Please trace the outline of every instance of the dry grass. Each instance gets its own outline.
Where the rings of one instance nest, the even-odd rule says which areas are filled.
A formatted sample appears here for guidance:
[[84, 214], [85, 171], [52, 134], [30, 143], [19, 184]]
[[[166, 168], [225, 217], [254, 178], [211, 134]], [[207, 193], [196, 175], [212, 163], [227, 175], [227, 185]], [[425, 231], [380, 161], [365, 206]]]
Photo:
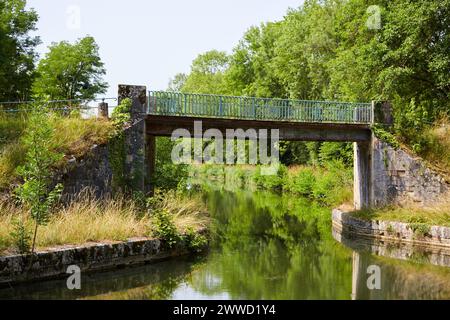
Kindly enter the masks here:
[[423, 157], [440, 171], [445, 174], [450, 179], [450, 118], [444, 117], [435, 123], [435, 125], [427, 130], [423, 134], [423, 138], [426, 142], [426, 148], [420, 153]]
[[[99, 145], [107, 142], [113, 130], [113, 124], [109, 121], [97, 119], [82, 119], [78, 117], [65, 117], [53, 116], [49, 118], [55, 130], [54, 143], [56, 151], [63, 153], [67, 157], [82, 157], [95, 144]], [[3, 136], [4, 144], [0, 143], [0, 190], [6, 189], [17, 179], [16, 168], [23, 164], [26, 151], [20, 140], [20, 136], [26, 126], [26, 118], [8, 118], [4, 117], [0, 119], [0, 141]], [[64, 165], [64, 161], [59, 165]], [[20, 130], [15, 128], [19, 126]]]
[[394, 207], [388, 207], [377, 210], [364, 210], [352, 213], [355, 216], [367, 220], [372, 220], [395, 221], [409, 223], [424, 223], [428, 225], [434, 225], [450, 227], [450, 193], [440, 202], [430, 207], [422, 207], [415, 205], [409, 205]]
[[87, 152], [92, 145], [97, 144], [97, 145], [106, 143], [114, 129], [112, 122], [106, 120], [91, 118], [93, 119], [67, 118], [55, 117], [52, 120], [55, 131], [54, 141], [56, 146], [57, 151], [64, 153], [66, 155], [72, 155], [76, 157], [81, 157]]
[[195, 230], [199, 230], [205, 228], [209, 222], [206, 205], [201, 200], [198, 196], [188, 198], [188, 197], [180, 195], [173, 191], [170, 191], [161, 197], [161, 201], [158, 205], [159, 208], [172, 213], [176, 227], [181, 233], [185, 232], [188, 228], [192, 228]]
[[[123, 241], [130, 238], [139, 237], [149, 237], [152, 233], [152, 216], [133, 202], [122, 197], [101, 201], [87, 195], [81, 200], [75, 201], [66, 207], [61, 207], [52, 215], [48, 224], [39, 228], [37, 242], [38, 250], [50, 247], [68, 245], [76, 245], [93, 242]], [[173, 214], [174, 222], [180, 233], [191, 227], [197, 230], [206, 226], [208, 222], [203, 205], [199, 198], [189, 198], [170, 192], [164, 195], [158, 205]], [[13, 240], [11, 236], [13, 218], [22, 215], [22, 209], [10, 203], [0, 203], [0, 254], [13, 252]], [[25, 213], [25, 220], [31, 224], [30, 217]]]

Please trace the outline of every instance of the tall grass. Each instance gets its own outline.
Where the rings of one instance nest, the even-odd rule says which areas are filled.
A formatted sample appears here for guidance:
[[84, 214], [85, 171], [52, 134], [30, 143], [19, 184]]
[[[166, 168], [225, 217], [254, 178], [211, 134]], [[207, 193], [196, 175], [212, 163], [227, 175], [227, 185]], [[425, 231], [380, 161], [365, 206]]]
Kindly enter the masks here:
[[[102, 144], [108, 141], [108, 139], [113, 131], [113, 126], [111, 122], [99, 119], [83, 119], [77, 116], [67, 117], [62, 117], [52, 113], [49, 118], [55, 133], [53, 143], [55, 150], [62, 153], [68, 157], [81, 157], [95, 144]], [[24, 158], [26, 151], [20, 139], [22, 134], [27, 129], [27, 117], [21, 114], [14, 116], [5, 116], [0, 114], [0, 191], [7, 189], [17, 180], [16, 168], [24, 163]], [[59, 165], [63, 166], [65, 162], [63, 159]]]
[[400, 221], [398, 222], [413, 223], [420, 223], [430, 225], [437, 225], [450, 227], [450, 193], [444, 196], [442, 201], [438, 202], [433, 205], [428, 207], [424, 207], [412, 204], [401, 206], [392, 206], [380, 209], [372, 210], [363, 210], [352, 213], [356, 217], [367, 220]]
[[[152, 211], [161, 208], [170, 213], [179, 233], [183, 233], [190, 229], [198, 230], [207, 226], [208, 220], [205, 207], [200, 198], [183, 196], [174, 192], [167, 192], [158, 199], [153, 207], [149, 210], [138, 203], [120, 196], [105, 200], [98, 200], [86, 193], [79, 197], [67, 206], [62, 206], [56, 209], [47, 225], [41, 227], [38, 232], [37, 241], [38, 249], [67, 245], [78, 245], [93, 242], [123, 241], [130, 238], [139, 237], [151, 237], [153, 229]], [[13, 219], [24, 215], [25, 224], [32, 219], [24, 209], [9, 202], [0, 202], [0, 253], [15, 253], [14, 242], [11, 235], [13, 228]]]
[[447, 116], [438, 121], [431, 127], [425, 130], [421, 138], [421, 146], [418, 153], [442, 171], [450, 178], [450, 120]]

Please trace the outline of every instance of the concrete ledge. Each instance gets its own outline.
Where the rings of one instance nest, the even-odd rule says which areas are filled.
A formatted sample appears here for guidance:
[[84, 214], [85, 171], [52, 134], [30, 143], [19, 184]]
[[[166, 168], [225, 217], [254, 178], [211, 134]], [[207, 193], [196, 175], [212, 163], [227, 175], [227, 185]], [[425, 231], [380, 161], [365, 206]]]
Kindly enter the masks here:
[[360, 253], [362, 251], [369, 252], [375, 255], [394, 259], [405, 260], [419, 263], [423, 263], [446, 267], [450, 267], [450, 248], [427, 247], [414, 245], [411, 243], [395, 243], [380, 241], [373, 239], [368, 239], [353, 235], [340, 232], [333, 228], [332, 234], [334, 239], [349, 248]]
[[[182, 246], [169, 250], [162, 240], [145, 238], [134, 238], [124, 242], [100, 243], [93, 243], [80, 246], [69, 246], [57, 248], [51, 248], [47, 250], [38, 252], [32, 257], [30, 255], [17, 255], [0, 257], [0, 286], [5, 286], [14, 283], [58, 278], [69, 275], [65, 273], [69, 265], [76, 265], [80, 268], [82, 272], [89, 272], [112, 269], [125, 266], [155, 262], [183, 255], [190, 253]], [[31, 269], [29, 263], [32, 258]]]
[[428, 232], [424, 235], [417, 234], [408, 223], [375, 220], [369, 221], [364, 220], [353, 217], [350, 213], [341, 211], [340, 209], [334, 209], [332, 213], [332, 218], [333, 228], [340, 232], [356, 235], [360, 237], [398, 243], [400, 242], [409, 243], [420, 246], [446, 248], [450, 249], [450, 228], [439, 226], [431, 226]]

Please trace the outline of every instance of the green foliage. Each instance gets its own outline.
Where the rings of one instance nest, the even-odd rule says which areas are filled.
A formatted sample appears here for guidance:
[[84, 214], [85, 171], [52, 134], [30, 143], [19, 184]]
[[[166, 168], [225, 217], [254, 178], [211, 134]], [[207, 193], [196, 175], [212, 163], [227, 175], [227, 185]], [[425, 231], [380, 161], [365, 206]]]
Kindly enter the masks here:
[[37, 55], [34, 48], [40, 43], [39, 37], [30, 35], [30, 32], [36, 30], [36, 23], [38, 19], [37, 13], [31, 9], [26, 9], [26, 0], [1, 0], [0, 5], [0, 101], [6, 101], [27, 100], [30, 95], [30, 90], [34, 75], [34, 65]]
[[281, 164], [276, 174], [264, 175], [266, 174], [261, 174], [261, 167], [258, 167], [255, 171], [253, 176], [253, 180], [259, 188], [268, 190], [277, 191], [282, 191], [283, 185], [283, 181], [285, 180], [287, 173], [287, 167]]
[[47, 114], [42, 110], [37, 110], [30, 116], [29, 123], [26, 133], [22, 138], [22, 143], [27, 149], [25, 165], [16, 169], [25, 182], [15, 190], [18, 198], [30, 211], [31, 216], [35, 222], [35, 228], [32, 252], [34, 251], [37, 227], [47, 223], [51, 209], [58, 199], [62, 191], [63, 187], [59, 184], [52, 188], [50, 188], [52, 173], [52, 169], [63, 156], [55, 151], [53, 138], [54, 130], [49, 121]]
[[397, 149], [400, 147], [398, 140], [395, 135], [390, 132], [383, 127], [375, 124], [376, 125], [372, 126], [372, 130], [375, 136], [379, 139], [387, 143], [393, 147]]
[[184, 237], [183, 235], [183, 240], [186, 246], [190, 251], [195, 252], [200, 252], [207, 246], [208, 242], [208, 241], [207, 237], [197, 232], [192, 228], [188, 228], [186, 231]]
[[112, 186], [115, 191], [123, 191], [128, 185], [128, 178], [125, 173], [126, 152], [124, 126], [131, 118], [130, 112], [132, 104], [132, 100], [128, 98], [122, 100], [120, 104], [113, 110], [111, 117], [115, 128], [110, 141], [108, 145], [110, 154], [110, 162], [113, 173], [112, 180]]
[[180, 242], [181, 238], [174, 223], [171, 213], [165, 210], [156, 210], [153, 214], [153, 236], [164, 240], [166, 245], [170, 248], [172, 248]]
[[324, 166], [288, 167], [281, 164], [277, 174], [273, 175], [261, 175], [261, 167], [257, 166], [241, 166], [231, 167], [216, 165], [205, 165], [190, 168], [191, 178], [187, 181], [194, 185], [199, 185], [206, 190], [219, 188], [231, 191], [243, 190], [267, 190], [302, 196], [318, 202], [321, 205], [334, 205], [341, 204], [350, 200], [352, 196], [353, 177], [353, 173], [351, 168], [346, 167], [342, 161], [331, 161]]
[[413, 230], [414, 234], [420, 237], [423, 237], [430, 233], [430, 226], [426, 224], [422, 223], [412, 223], [408, 226]]
[[130, 98], [126, 98], [121, 101], [121, 103], [116, 107], [115, 107], [112, 113], [111, 118], [113, 122], [117, 128], [118, 132], [123, 130], [123, 125], [129, 121], [131, 117], [131, 113], [132, 101]]
[[[450, 112], [450, 56], [447, 51], [450, 46], [450, 0], [411, 1], [407, 0], [387, 1], [343, 0], [331, 1], [309, 0], [297, 9], [291, 9], [281, 21], [252, 27], [246, 32], [229, 57], [222, 56], [220, 72], [214, 73], [206, 72], [207, 68], [197, 68], [187, 75], [187, 82], [181, 86], [183, 91], [276, 97], [282, 98], [286, 97], [315, 100], [366, 101], [376, 100], [392, 102], [394, 111], [394, 134], [398, 140], [411, 146], [420, 154], [426, 152], [425, 142], [420, 139], [428, 124]], [[352, 158], [349, 144], [306, 144], [311, 152], [307, 154], [302, 145], [300, 154], [298, 143], [288, 143], [281, 147], [282, 160], [285, 165], [310, 163], [316, 164], [338, 158], [348, 165]], [[370, 5], [378, 5], [382, 28], [369, 28], [367, 22], [373, 18], [373, 13], [367, 10]], [[217, 54], [200, 55], [195, 65], [208, 60], [215, 66]], [[376, 127], [379, 136], [395, 144], [394, 139]]]
[[168, 86], [168, 90], [174, 92], [181, 92], [182, 89], [185, 84], [187, 79], [187, 75], [183, 73], [179, 73], [175, 75], [173, 79], [171, 79]]
[[426, 223], [426, 219], [422, 217], [413, 216], [408, 219], [409, 225], [408, 223], [409, 228], [413, 231], [415, 235], [420, 237], [424, 237], [430, 233], [430, 225]]
[[64, 41], [50, 45], [50, 50], [40, 62], [37, 68], [37, 77], [33, 85], [33, 91], [36, 96], [45, 98], [56, 99], [92, 99], [98, 94], [106, 92], [107, 84], [102, 80], [102, 76], [106, 73], [104, 65], [99, 56], [98, 47], [93, 37], [88, 36], [81, 39], [73, 44]]
[[203, 93], [216, 94], [225, 92], [224, 73], [227, 67], [229, 58], [225, 52], [220, 52], [216, 50], [212, 50], [200, 55], [193, 61], [190, 74], [186, 78], [179, 76], [179, 77], [183, 84], [180, 89], [185, 92], [196, 93]]
[[339, 161], [345, 164], [346, 166], [351, 167], [353, 163], [353, 145], [354, 144], [350, 143], [325, 142], [320, 145], [319, 150], [318, 156], [319, 160], [322, 165], [334, 161]]
[[188, 177], [188, 165], [184, 164], [177, 164], [173, 163], [171, 156], [172, 151], [174, 146], [176, 142], [171, 141], [171, 139], [167, 137], [156, 137], [156, 163], [153, 181], [152, 181], [156, 187], [164, 189], [173, 189], [177, 188], [180, 182], [184, 180]]
[[313, 197], [313, 190], [316, 183], [316, 178], [314, 174], [314, 169], [306, 167], [299, 171], [297, 175], [293, 175], [289, 181], [285, 188], [291, 192], [297, 193], [303, 196], [308, 197]]
[[15, 218], [13, 221], [13, 229], [10, 235], [13, 241], [13, 246], [18, 250], [20, 254], [24, 254], [29, 252], [31, 248], [31, 241], [32, 233], [28, 224], [24, 222], [23, 218]]

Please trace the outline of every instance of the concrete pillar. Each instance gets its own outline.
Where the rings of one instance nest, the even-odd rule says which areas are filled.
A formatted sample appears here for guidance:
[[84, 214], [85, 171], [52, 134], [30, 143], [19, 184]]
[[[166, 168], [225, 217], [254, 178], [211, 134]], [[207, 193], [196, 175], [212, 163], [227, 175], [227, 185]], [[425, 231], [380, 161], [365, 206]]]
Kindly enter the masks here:
[[109, 117], [108, 110], [108, 103], [103, 102], [98, 104], [98, 118], [103, 118], [107, 119]]
[[360, 210], [364, 208], [369, 208], [371, 204], [371, 159], [371, 142], [358, 142], [354, 144], [354, 205], [356, 210]]
[[353, 300], [357, 300], [358, 296], [358, 284], [360, 277], [360, 255], [357, 251], [353, 251], [352, 262], [352, 290], [351, 299]]
[[145, 86], [123, 85], [119, 85], [118, 92], [118, 102], [121, 103], [123, 99], [128, 98], [132, 99], [132, 104], [130, 112], [131, 116], [130, 122], [130, 126], [125, 133], [125, 150], [126, 154], [125, 167], [125, 174], [127, 182], [126, 190], [146, 192], [145, 184], [146, 168], [146, 153], [145, 149], [146, 147], [145, 114], [147, 98]]

